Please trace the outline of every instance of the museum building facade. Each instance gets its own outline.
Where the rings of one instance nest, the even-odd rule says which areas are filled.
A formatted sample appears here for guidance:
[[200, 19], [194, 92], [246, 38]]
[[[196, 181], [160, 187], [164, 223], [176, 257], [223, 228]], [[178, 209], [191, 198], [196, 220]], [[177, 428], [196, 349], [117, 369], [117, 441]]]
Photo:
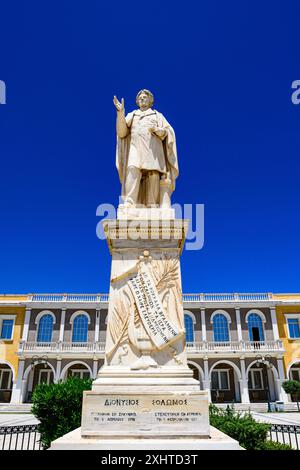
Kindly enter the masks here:
[[[183, 294], [183, 301], [188, 362], [202, 389], [207, 390], [211, 401], [217, 403], [265, 403], [280, 400], [286, 403], [293, 399], [286, 395], [281, 385], [284, 380], [300, 375], [300, 295], [263, 293], [259, 294]], [[0, 402], [21, 403], [30, 402], [34, 387], [41, 382], [51, 383], [66, 379], [70, 375], [95, 378], [104, 361], [105, 341], [107, 324], [108, 294], [31, 294], [27, 296], [0, 296]], [[18, 329], [14, 328], [14, 318], [18, 318]], [[17, 341], [13, 331], [19, 331]], [[18, 316], [13, 315], [14, 308]], [[11, 361], [12, 353], [15, 359]]]

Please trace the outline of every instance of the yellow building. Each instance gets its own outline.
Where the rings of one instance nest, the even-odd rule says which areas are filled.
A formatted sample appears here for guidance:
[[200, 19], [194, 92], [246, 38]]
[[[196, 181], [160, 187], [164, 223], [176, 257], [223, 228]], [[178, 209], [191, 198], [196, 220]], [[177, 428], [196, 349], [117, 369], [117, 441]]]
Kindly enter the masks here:
[[282, 340], [285, 351], [283, 358], [284, 359], [285, 373], [286, 377], [291, 380], [296, 380], [300, 381], [300, 294], [277, 294], [276, 296], [277, 300], [276, 311], [279, 334], [281, 340]]
[[1, 295], [0, 298], [0, 402], [9, 403], [11, 400], [12, 393], [17, 383], [18, 367], [18, 358], [17, 353], [19, 346], [19, 344], [23, 330], [25, 314], [25, 309], [24, 302], [27, 298], [27, 296], [7, 296]]
[[[184, 315], [189, 319], [187, 330], [188, 355], [189, 363], [197, 369], [202, 386], [213, 393], [216, 381], [220, 382], [218, 389], [222, 386], [220, 377], [227, 381], [227, 389], [237, 403], [263, 402], [279, 400], [287, 403], [291, 397], [287, 396], [281, 386], [282, 382], [288, 379], [300, 380], [300, 294], [245, 293], [239, 294], [232, 293], [224, 294], [183, 294]], [[109, 298], [107, 294], [29, 294], [27, 295], [0, 295], [0, 402], [18, 404], [28, 401], [36, 384], [44, 380], [48, 382], [65, 378], [70, 365], [74, 374], [83, 374], [84, 366], [91, 377], [95, 378], [104, 359], [105, 323]], [[86, 348], [82, 343], [80, 348], [72, 341], [73, 319], [74, 314], [85, 314], [90, 320], [87, 324]], [[216, 312], [223, 315], [228, 329], [228, 338], [225, 343], [214, 339], [214, 325], [212, 319]], [[42, 318], [46, 319], [51, 327], [46, 330]]]

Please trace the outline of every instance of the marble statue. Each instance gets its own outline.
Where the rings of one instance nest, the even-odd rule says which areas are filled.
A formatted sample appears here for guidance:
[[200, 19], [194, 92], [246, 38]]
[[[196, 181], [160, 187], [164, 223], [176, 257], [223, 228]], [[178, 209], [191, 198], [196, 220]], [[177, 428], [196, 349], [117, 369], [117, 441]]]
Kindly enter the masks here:
[[[175, 136], [174, 131], [162, 114], [153, 109], [153, 95], [147, 90], [140, 90], [136, 100], [139, 109], [125, 115], [123, 98], [120, 103], [115, 96], [114, 101], [117, 111], [117, 166], [122, 184], [124, 204], [119, 205], [116, 219], [104, 219], [103, 226], [112, 260], [104, 365], [100, 368], [90, 390], [84, 390], [81, 427], [51, 443], [51, 449], [87, 449], [92, 450], [157, 449], [184, 450], [209, 449], [239, 449], [238, 443], [215, 430], [211, 436], [208, 408], [208, 390], [200, 390], [200, 384], [189, 367], [187, 360], [180, 262], [189, 221], [176, 218], [170, 205], [170, 194], [174, 191], [178, 170]], [[94, 358], [94, 372], [97, 365], [97, 354]]]
[[[158, 228], [157, 235], [152, 231], [156, 228], [146, 229], [147, 235], [156, 237], [153, 244], [150, 240], [135, 240], [133, 244], [126, 234], [124, 240], [117, 222], [116, 230], [117, 238], [115, 246], [114, 234], [110, 230], [111, 224], [108, 224], [106, 234], [112, 249], [112, 264], [110, 298], [106, 344], [106, 365], [122, 367], [127, 367], [131, 370], [144, 370], [152, 368], [186, 366], [183, 313], [181, 297], [180, 252], [178, 241], [175, 237], [173, 212], [168, 211], [171, 203], [170, 194], [174, 191], [178, 170], [176, 143], [174, 131], [163, 115], [152, 108], [154, 99], [150, 91], [143, 89], [137, 94], [136, 101], [138, 108], [125, 116], [124, 99], [119, 102], [116, 95], [113, 100], [117, 111], [117, 147], [116, 164], [122, 184], [123, 207], [128, 208], [123, 212], [118, 209], [118, 220], [122, 219], [121, 215], [130, 218], [134, 215], [147, 217], [143, 222], [148, 222], [153, 209], [158, 210], [165, 223], [170, 213], [173, 225]], [[156, 240], [164, 230], [165, 241]]]
[[154, 99], [152, 94], [149, 90], [143, 89], [137, 94], [136, 103], [139, 108], [129, 113], [125, 117], [124, 98], [120, 103], [115, 95], [113, 102], [117, 111], [117, 140], [116, 163], [122, 187], [122, 196], [126, 207], [162, 207], [170, 206], [170, 196], [175, 188], [175, 181], [179, 173], [175, 135], [174, 131], [163, 115], [153, 108]]

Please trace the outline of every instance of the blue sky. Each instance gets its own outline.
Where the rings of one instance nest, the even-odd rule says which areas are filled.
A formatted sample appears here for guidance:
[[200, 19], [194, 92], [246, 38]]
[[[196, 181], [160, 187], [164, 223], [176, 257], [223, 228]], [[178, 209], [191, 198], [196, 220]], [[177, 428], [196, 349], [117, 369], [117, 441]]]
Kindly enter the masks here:
[[299, 45], [299, 23], [300, 5], [295, 1], [227, 1], [217, 0], [177, 2], [152, 0], [150, 8], [136, 1], [103, 2], [99, 1], [44, 0], [12, 1], [1, 5], [1, 50], [0, 77], [7, 85], [7, 105], [0, 105], [0, 144], [1, 166], [0, 202], [0, 292], [11, 293], [36, 292], [107, 292], [109, 288], [110, 260], [106, 243], [96, 238], [96, 207], [103, 202], [117, 204], [120, 189], [115, 163], [115, 110], [112, 103], [113, 94], [124, 98], [127, 112], [134, 108], [136, 91], [146, 87], [154, 92], [157, 109], [164, 114], [176, 131], [180, 172], [173, 203], [205, 203], [205, 245], [201, 251], [185, 251], [182, 257], [183, 292], [299, 292], [300, 266], [299, 234], [300, 108], [291, 102], [291, 83], [300, 78]]

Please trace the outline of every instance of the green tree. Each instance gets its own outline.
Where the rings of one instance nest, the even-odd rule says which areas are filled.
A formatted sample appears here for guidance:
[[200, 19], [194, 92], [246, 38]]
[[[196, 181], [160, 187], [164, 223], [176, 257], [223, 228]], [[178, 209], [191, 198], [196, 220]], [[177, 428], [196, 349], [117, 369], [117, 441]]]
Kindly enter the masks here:
[[300, 411], [299, 403], [300, 399], [300, 381], [294, 380], [287, 380], [282, 383], [282, 386], [286, 393], [294, 395], [296, 399], [297, 403], [298, 411]]
[[61, 381], [57, 383], [49, 384], [42, 383], [35, 388], [32, 398], [33, 403], [32, 412], [40, 422], [39, 428], [41, 436], [41, 440], [45, 447], [49, 447], [52, 441], [75, 429], [81, 425], [81, 418], [83, 391], [91, 389], [92, 383], [92, 379], [81, 379], [77, 377], [70, 377], [65, 381]]

